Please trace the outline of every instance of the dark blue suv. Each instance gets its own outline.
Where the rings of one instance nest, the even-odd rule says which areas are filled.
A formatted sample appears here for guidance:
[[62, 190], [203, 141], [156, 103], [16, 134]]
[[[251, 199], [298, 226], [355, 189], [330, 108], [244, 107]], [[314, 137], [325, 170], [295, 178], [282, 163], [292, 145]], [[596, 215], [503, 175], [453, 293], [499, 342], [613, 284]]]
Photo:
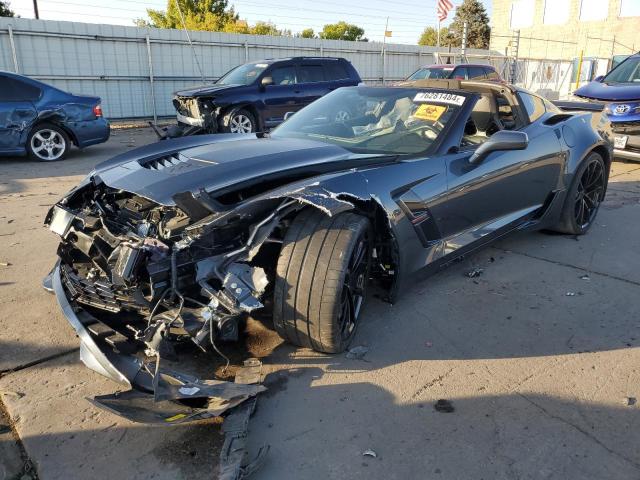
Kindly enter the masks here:
[[99, 97], [74, 95], [21, 75], [0, 71], [0, 156], [15, 156], [29, 154], [32, 158], [42, 161], [53, 161], [63, 159], [73, 144], [80, 148], [107, 141], [110, 133], [109, 123], [103, 118]]
[[598, 77], [593, 81], [575, 91], [573, 96], [595, 103], [604, 104], [604, 110], [611, 122], [614, 135], [614, 153], [616, 157], [640, 161], [640, 53], [629, 57], [619, 64], [604, 77]]
[[[295, 112], [331, 91], [344, 86], [355, 86], [362, 82], [353, 65], [343, 58], [321, 57], [295, 57], [254, 62], [238, 66], [220, 78], [215, 84], [200, 86], [176, 92], [173, 101], [177, 112], [178, 128], [168, 132], [169, 136], [219, 132], [238, 133], [247, 133], [266, 130], [281, 123], [288, 112]], [[341, 111], [345, 121], [350, 113]]]

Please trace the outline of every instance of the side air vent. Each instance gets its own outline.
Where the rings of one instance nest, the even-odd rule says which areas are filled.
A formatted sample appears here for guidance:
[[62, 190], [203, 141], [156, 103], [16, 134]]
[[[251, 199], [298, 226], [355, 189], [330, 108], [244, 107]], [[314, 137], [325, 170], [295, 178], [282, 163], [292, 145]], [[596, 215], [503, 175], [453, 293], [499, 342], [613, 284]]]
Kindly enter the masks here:
[[155, 170], [159, 171], [167, 168], [176, 166], [182, 164], [188, 163], [188, 158], [183, 155], [179, 153], [174, 153], [174, 154], [166, 156], [155, 158], [148, 160], [140, 161], [139, 164], [144, 168], [151, 170]]

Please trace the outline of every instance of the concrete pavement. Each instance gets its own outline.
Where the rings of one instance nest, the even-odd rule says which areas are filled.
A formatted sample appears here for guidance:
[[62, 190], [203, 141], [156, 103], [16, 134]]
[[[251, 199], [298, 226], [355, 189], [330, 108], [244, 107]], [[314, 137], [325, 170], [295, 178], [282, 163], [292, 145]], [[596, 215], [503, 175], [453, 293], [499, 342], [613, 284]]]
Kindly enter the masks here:
[[[268, 389], [251, 424], [250, 442], [254, 452], [263, 442], [273, 445], [266, 464], [255, 478], [274, 479], [528, 478], [635, 479], [640, 478], [640, 406], [632, 401], [639, 396], [640, 362], [640, 164], [615, 162], [608, 197], [590, 234], [578, 238], [537, 233], [514, 236], [408, 289], [393, 307], [370, 297], [355, 343], [370, 348], [363, 360], [348, 360], [344, 355], [326, 356], [283, 345], [266, 323], [250, 319], [246, 339], [240, 347], [226, 347], [236, 360], [253, 354], [264, 358]], [[46, 209], [100, 160], [155, 139], [149, 131], [119, 131], [108, 144], [88, 149], [59, 164], [41, 164], [23, 160], [0, 160], [0, 261], [11, 264], [0, 269], [0, 392], [12, 426], [41, 479], [108, 478], [213, 478], [222, 439], [217, 421], [175, 428], [152, 428], [130, 423], [90, 405], [85, 398], [114, 391], [118, 386], [85, 368], [78, 360], [76, 338], [52, 298], [40, 289], [40, 280], [54, 261], [56, 238], [41, 226]], [[0, 461], [9, 479], [22, 465], [12, 440], [0, 432], [0, 452], [13, 451]], [[450, 399], [456, 411], [437, 413], [432, 406], [437, 399]], [[197, 359], [212, 375], [220, 362], [205, 354]], [[479, 278], [467, 278], [465, 273], [476, 266], [484, 270]], [[376, 452], [377, 458], [361, 456], [368, 448]]]

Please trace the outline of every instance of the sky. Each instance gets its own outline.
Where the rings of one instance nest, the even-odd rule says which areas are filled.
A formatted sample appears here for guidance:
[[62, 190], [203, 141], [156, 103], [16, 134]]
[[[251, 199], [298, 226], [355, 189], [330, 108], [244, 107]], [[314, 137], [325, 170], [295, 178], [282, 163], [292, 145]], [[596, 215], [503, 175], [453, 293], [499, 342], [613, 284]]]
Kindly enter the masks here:
[[[242, 19], [246, 19], [251, 24], [260, 21], [271, 21], [281, 29], [291, 29], [294, 33], [310, 27], [317, 31], [321, 31], [324, 24], [336, 22], [342, 20], [356, 24], [365, 29], [365, 36], [371, 41], [382, 41], [386, 22], [388, 17], [389, 25], [388, 29], [392, 31], [392, 38], [386, 40], [392, 43], [416, 44], [425, 26], [436, 26], [436, 0], [252, 0], [229, 0]], [[123, 25], [132, 26], [135, 18], [146, 18], [146, 8], [166, 9], [167, 0], [37, 0], [41, 19], [60, 20]], [[20, 16], [26, 18], [34, 18], [33, 7], [33, 0], [9, 0], [11, 8]], [[481, 0], [490, 15], [491, 12], [491, 0]], [[453, 18], [454, 12], [450, 12], [443, 26], [448, 25]], [[453, 5], [459, 5], [463, 0], [452, 0]]]

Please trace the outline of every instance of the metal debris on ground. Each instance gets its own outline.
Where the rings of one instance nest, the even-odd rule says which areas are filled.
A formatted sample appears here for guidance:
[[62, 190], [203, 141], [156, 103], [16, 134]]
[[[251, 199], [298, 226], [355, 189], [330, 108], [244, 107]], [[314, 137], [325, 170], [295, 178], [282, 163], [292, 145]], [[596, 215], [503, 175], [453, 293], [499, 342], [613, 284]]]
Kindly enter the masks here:
[[564, 295], [567, 296], [571, 296], [571, 297], [576, 295], [576, 293], [574, 292], [568, 292]]
[[483, 272], [483, 269], [477, 267], [471, 270], [466, 273], [466, 276], [470, 278], [475, 278], [481, 276]]
[[425, 346], [429, 348], [431, 348], [433, 345], [433, 343], [429, 341], [427, 341], [426, 343], [425, 341]]
[[581, 280], [590, 281], [590, 276], [587, 274], [584, 275], [580, 277]]
[[11, 266], [12, 264], [8, 262], [0, 262], [0, 266]]
[[[270, 447], [266, 444], [260, 448], [255, 458], [247, 463], [243, 463], [246, 455], [248, 428], [250, 418], [256, 408], [257, 398], [255, 396], [234, 410], [226, 417], [222, 428], [225, 438], [220, 457], [220, 463], [219, 480], [241, 480], [246, 478], [261, 467], [265, 460]], [[261, 382], [261, 369], [262, 365], [259, 360], [252, 358], [244, 362], [244, 366], [240, 368], [236, 374], [235, 382], [239, 385], [255, 384]]]
[[442, 413], [449, 413], [454, 412], [455, 409], [451, 402], [451, 401], [444, 399], [439, 399], [434, 405], [435, 410]]
[[375, 458], [377, 458], [377, 454], [374, 450], [370, 449], [366, 449], [362, 454], [362, 456], [367, 456]]
[[351, 348], [346, 355], [346, 358], [351, 359], [362, 359], [366, 354], [369, 351], [368, 347], [364, 346], [358, 346]]

